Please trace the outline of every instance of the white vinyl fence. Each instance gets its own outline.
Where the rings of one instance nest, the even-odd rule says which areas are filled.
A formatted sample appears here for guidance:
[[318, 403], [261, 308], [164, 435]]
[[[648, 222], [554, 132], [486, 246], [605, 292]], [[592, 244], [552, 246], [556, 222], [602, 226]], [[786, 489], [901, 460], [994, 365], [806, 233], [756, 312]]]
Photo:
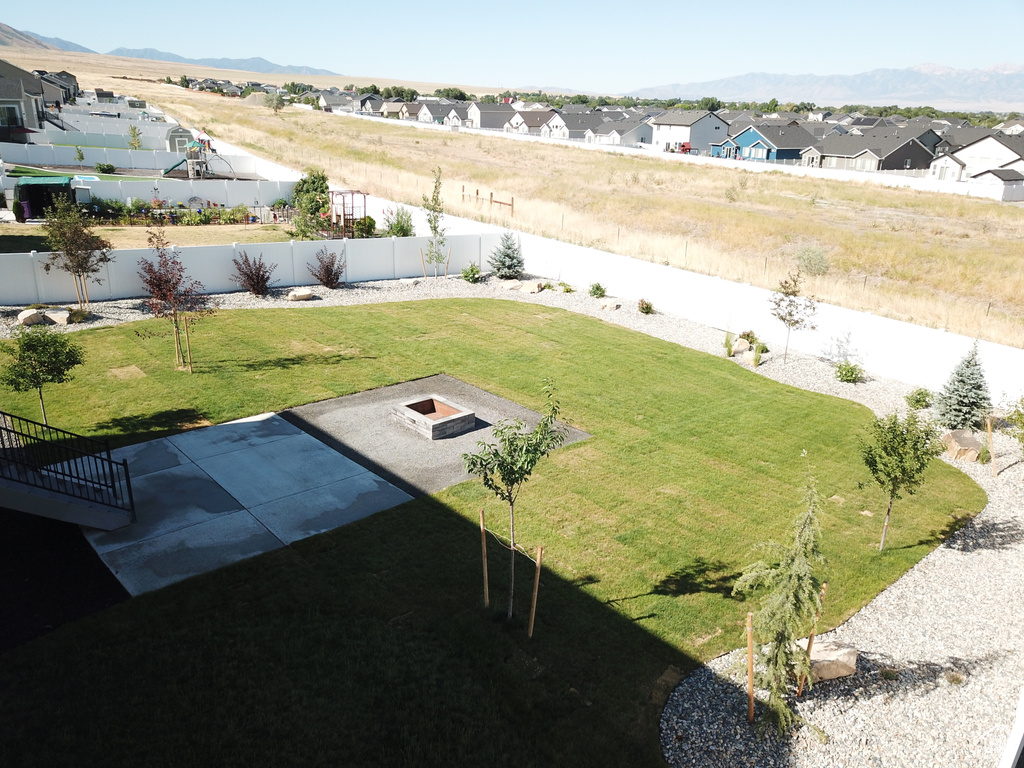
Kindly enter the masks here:
[[[276, 264], [272, 277], [278, 287], [316, 284], [306, 265], [316, 263], [316, 252], [322, 248], [346, 257], [345, 282], [422, 277], [424, 272], [421, 250], [426, 253], [429, 237], [369, 239], [246, 244], [240, 245], [182, 247], [174, 249], [189, 276], [201, 282], [209, 293], [237, 291], [240, 287], [230, 279], [235, 272], [232, 260], [244, 251], [252, 259], [262, 256], [266, 264]], [[77, 301], [72, 276], [60, 270], [44, 271], [43, 264], [49, 254], [41, 252], [0, 255], [0, 306], [24, 306], [35, 303], [62, 304]], [[140, 259], [156, 260], [153, 249], [125, 249], [112, 251], [113, 259], [98, 275], [102, 284], [89, 283], [90, 300], [97, 301], [137, 297], [146, 295], [138, 274]], [[445, 248], [452, 248], [447, 272], [456, 274], [473, 263], [481, 268], [500, 240], [499, 234], [449, 236]], [[427, 275], [433, 275], [433, 266], [426, 264]], [[174, 231], [165, 231], [172, 239]], [[445, 272], [442, 264], [438, 273]]]
[[138, 181], [75, 181], [72, 188], [88, 188], [92, 197], [125, 201], [129, 198], [149, 201], [155, 198], [168, 201], [169, 205], [186, 204], [193, 197], [202, 199], [204, 208], [213, 203], [221, 207], [233, 207], [240, 204], [249, 207], [269, 206], [279, 198], [290, 199], [296, 182], [286, 181], [182, 180], [161, 178]]

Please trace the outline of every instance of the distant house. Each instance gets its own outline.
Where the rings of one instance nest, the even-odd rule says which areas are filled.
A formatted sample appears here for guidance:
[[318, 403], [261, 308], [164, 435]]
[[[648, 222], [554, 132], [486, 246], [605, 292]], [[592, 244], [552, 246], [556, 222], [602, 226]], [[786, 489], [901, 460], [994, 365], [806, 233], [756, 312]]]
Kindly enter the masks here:
[[972, 185], [980, 185], [986, 187], [995, 188], [996, 192], [992, 197], [1007, 202], [1017, 202], [1024, 201], [1024, 174], [1017, 170], [1009, 169], [992, 169], [976, 175], [969, 180]]
[[1016, 135], [1024, 133], [1024, 118], [1015, 118], [998, 124], [995, 128], [1008, 135]]
[[799, 161], [801, 157], [800, 153], [816, 143], [815, 137], [799, 126], [783, 125], [749, 126], [737, 136], [729, 137], [719, 144], [713, 145], [711, 152], [712, 156], [733, 157], [744, 159], [774, 161]]
[[596, 128], [606, 122], [611, 122], [612, 118], [601, 113], [593, 112], [580, 114], [556, 114], [541, 128], [540, 135], [544, 138], [585, 141], [587, 131]]
[[1024, 171], [1024, 135], [1010, 136], [998, 132], [991, 135], [983, 137], [969, 144], [939, 156], [931, 164], [931, 175], [941, 178], [943, 168], [947, 169], [947, 176], [954, 167], [948, 161], [938, 162], [941, 157], [951, 157], [963, 167], [959, 179], [972, 179], [987, 171], [995, 169], [1009, 169]]
[[867, 171], [922, 169], [928, 168], [933, 159], [932, 152], [915, 137], [896, 134], [880, 133], [871, 135], [857, 135], [831, 136], [801, 152], [801, 164], [815, 167]]
[[716, 114], [705, 110], [678, 111], [672, 110], [656, 117], [651, 122], [653, 129], [653, 143], [667, 151], [674, 151], [687, 147], [705, 154], [710, 154], [712, 144], [722, 140], [728, 136], [728, 123]]
[[44, 113], [44, 95], [43, 82], [36, 76], [0, 59], [0, 141], [26, 143], [29, 135], [39, 129]]
[[353, 101], [351, 97], [347, 96], [329, 93], [325, 92], [321, 92], [318, 99], [318, 103], [322, 110], [326, 112], [333, 112], [350, 111]]
[[503, 130], [506, 122], [511, 118], [515, 111], [510, 104], [473, 102], [467, 107], [467, 118], [470, 123], [469, 127], [480, 129], [481, 128], [499, 130]]
[[941, 181], [962, 181], [966, 180], [965, 172], [966, 166], [964, 162], [951, 154], [940, 154], [934, 158], [929, 167], [929, 173], [931, 177]]
[[644, 120], [637, 118], [627, 118], [627, 119], [604, 122], [595, 128], [586, 129], [584, 140], [588, 143], [629, 146], [652, 144], [653, 139], [653, 128], [648, 120]]
[[445, 118], [450, 111], [451, 107], [451, 103], [446, 101], [432, 101], [420, 103], [416, 115], [416, 119], [420, 122], [442, 124]]
[[229, 85], [222, 88], [222, 91], [225, 96], [234, 97], [240, 97], [243, 91], [243, 89], [235, 85]]
[[504, 127], [504, 131], [508, 133], [514, 133], [540, 135], [541, 129], [556, 113], [552, 110], [533, 110], [529, 111], [517, 111], [513, 116], [509, 118]]
[[[397, 119], [401, 117], [404, 108], [407, 107], [407, 103], [403, 101], [392, 101], [386, 100], [382, 103], [381, 110], [381, 116], [387, 118], [393, 118]], [[407, 108], [405, 113], [408, 113]]]
[[452, 106], [443, 120], [443, 124], [450, 126], [461, 127], [469, 125], [468, 118], [468, 107], [464, 106]]

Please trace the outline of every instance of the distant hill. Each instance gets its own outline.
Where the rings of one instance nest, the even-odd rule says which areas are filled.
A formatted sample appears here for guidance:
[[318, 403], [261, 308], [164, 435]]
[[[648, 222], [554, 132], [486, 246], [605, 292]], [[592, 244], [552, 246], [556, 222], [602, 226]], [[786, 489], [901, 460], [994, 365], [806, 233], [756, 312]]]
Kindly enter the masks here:
[[820, 105], [840, 106], [850, 104], [918, 106], [927, 105], [944, 108], [983, 109], [1024, 108], [1024, 65], [1004, 64], [985, 69], [961, 70], [927, 64], [904, 69], [878, 69], [854, 75], [793, 75], [756, 73], [704, 82], [657, 86], [631, 91], [629, 95], [645, 98], [677, 98], [695, 99], [710, 95], [726, 101], [766, 101], [776, 97], [780, 102], [810, 101]]
[[205, 66], [214, 68], [272, 74], [313, 75], [331, 76], [338, 74], [331, 71], [303, 66], [279, 65], [260, 57], [243, 59], [215, 58], [192, 59], [150, 48], [140, 49], [116, 48], [105, 55]]
[[33, 48], [43, 50], [53, 50], [57, 47], [39, 39], [27, 33], [21, 32], [1, 23], [0, 24], [0, 48], [6, 47]]
[[45, 37], [31, 32], [26, 31], [24, 34], [35, 38], [55, 48], [71, 52], [76, 52], [94, 54], [98, 52], [69, 41], [58, 38]]

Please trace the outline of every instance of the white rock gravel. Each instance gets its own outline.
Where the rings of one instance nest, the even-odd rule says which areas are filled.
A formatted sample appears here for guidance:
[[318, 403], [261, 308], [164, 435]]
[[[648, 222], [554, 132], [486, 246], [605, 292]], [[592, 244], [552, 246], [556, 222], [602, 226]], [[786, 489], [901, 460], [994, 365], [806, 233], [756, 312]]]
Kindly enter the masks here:
[[[788, 739], [756, 738], [746, 723], [744, 648], [716, 659], [684, 679], [670, 697], [662, 717], [662, 744], [670, 766], [795, 766], [799, 767], [991, 766], [997, 763], [1010, 730], [1024, 674], [1024, 589], [1024, 470], [1018, 442], [997, 433], [994, 458], [1001, 474], [993, 479], [990, 466], [955, 464], [985, 488], [990, 502], [979, 515], [843, 625], [821, 637], [834, 637], [861, 650], [857, 676], [817, 684], [798, 704], [798, 713], [828, 738], [823, 744], [814, 729], [804, 728]], [[288, 289], [277, 289], [265, 300], [240, 292], [213, 296], [219, 309], [270, 308], [292, 309], [456, 297], [484, 297], [554, 306], [596, 317], [694, 349], [724, 356], [722, 331], [661, 313], [641, 315], [632, 301], [623, 301], [620, 311], [608, 311], [581, 286], [571, 295], [556, 288], [531, 295], [492, 278], [474, 286], [457, 278], [366, 282], [332, 290], [310, 285], [315, 298], [300, 307], [286, 300]], [[907, 410], [904, 397], [914, 386], [893, 380], [871, 379], [857, 385], [838, 383], [828, 360], [791, 353], [785, 365], [780, 350], [772, 349], [756, 372], [784, 383], [860, 402], [878, 414]], [[141, 299], [92, 303], [92, 321], [55, 329], [69, 331], [142, 319], [149, 316]], [[0, 339], [12, 336], [20, 307], [0, 307]]]

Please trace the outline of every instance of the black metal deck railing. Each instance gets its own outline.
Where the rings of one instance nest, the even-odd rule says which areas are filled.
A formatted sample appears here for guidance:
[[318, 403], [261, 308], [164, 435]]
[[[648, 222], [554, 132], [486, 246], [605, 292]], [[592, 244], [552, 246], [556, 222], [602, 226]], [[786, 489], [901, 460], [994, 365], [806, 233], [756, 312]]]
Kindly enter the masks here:
[[133, 523], [136, 518], [127, 461], [118, 462], [112, 459], [108, 442], [79, 435], [0, 411], [0, 477], [68, 496], [125, 510]]

